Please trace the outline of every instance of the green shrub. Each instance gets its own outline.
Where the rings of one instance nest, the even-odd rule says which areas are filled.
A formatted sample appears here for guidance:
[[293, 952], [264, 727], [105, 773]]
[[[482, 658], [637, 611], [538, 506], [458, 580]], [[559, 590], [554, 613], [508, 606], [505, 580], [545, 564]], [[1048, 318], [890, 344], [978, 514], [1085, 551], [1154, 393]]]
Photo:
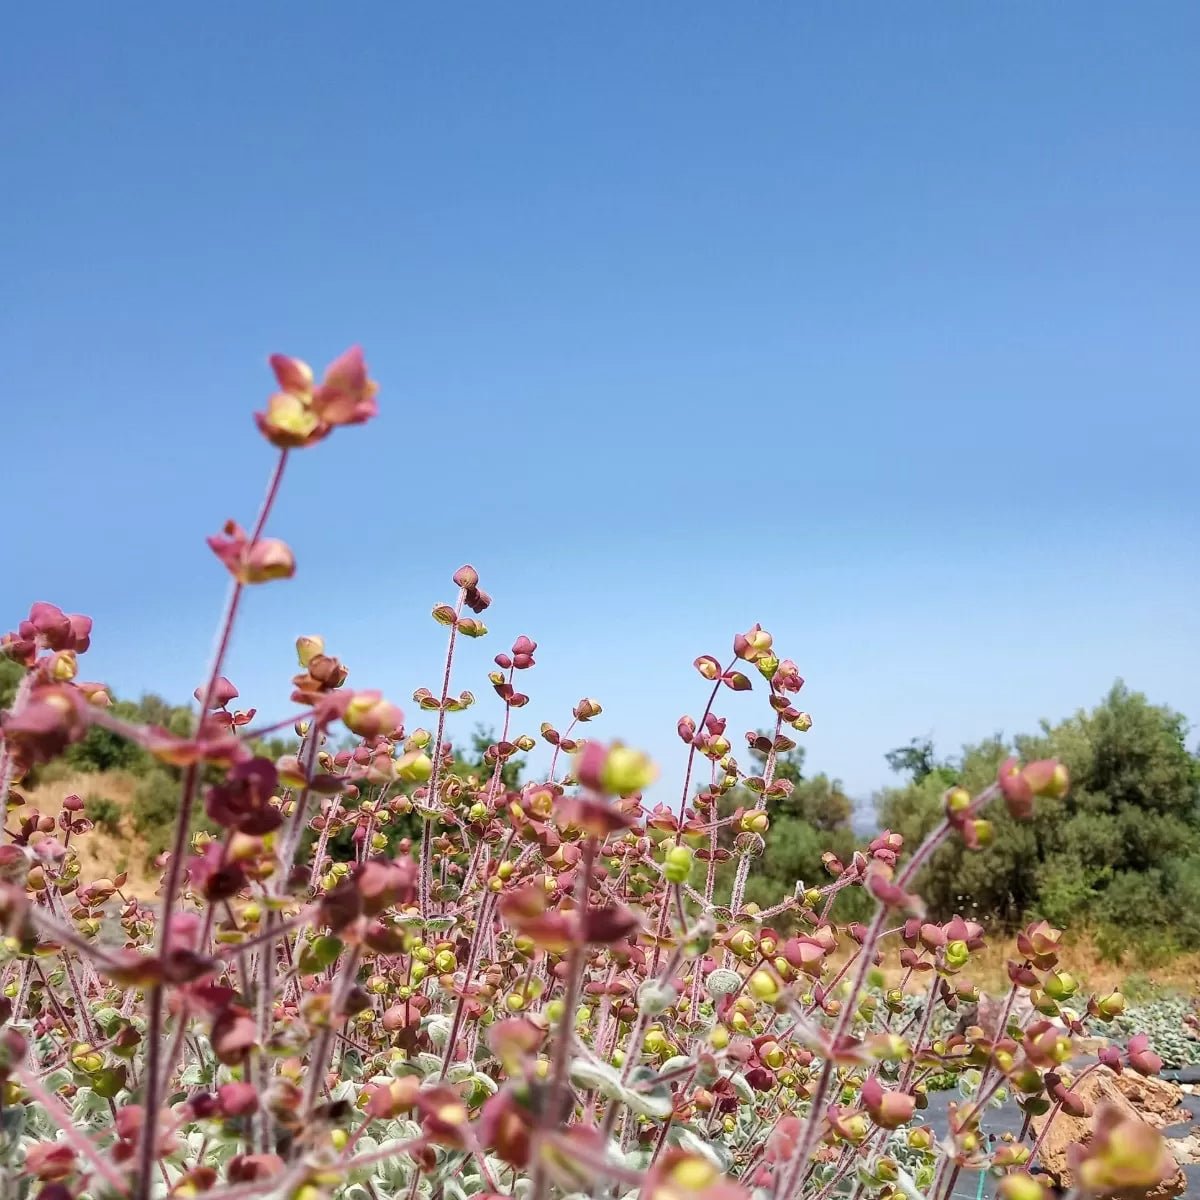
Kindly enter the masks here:
[[65, 760], [60, 758], [49, 763], [37, 765], [26, 777], [23, 783], [23, 787], [32, 788], [59, 783], [77, 773], [77, 768]]
[[121, 807], [117, 802], [99, 794], [90, 794], [85, 801], [85, 815], [95, 825], [110, 836], [119, 836], [122, 813]]
[[150, 859], [168, 848], [173, 828], [179, 812], [180, 784], [169, 772], [157, 767], [147, 774], [139, 783], [135, 792], [131, 813], [134, 828], [143, 841], [146, 858]]
[[1131, 1005], [1138, 1005], [1154, 999], [1161, 993], [1161, 987], [1145, 973], [1139, 971], [1130, 975], [1124, 980], [1120, 989]]
[[1097, 927], [1107, 956], [1117, 961], [1135, 945], [1142, 963], [1161, 962], [1179, 951], [1200, 947], [1200, 763], [1186, 746], [1187, 726], [1182, 716], [1117, 683], [1099, 705], [1054, 725], [1045, 722], [1039, 735], [992, 739], [965, 749], [959, 760], [934, 766], [903, 751], [895, 752], [896, 764], [914, 776], [906, 786], [885, 790], [877, 800], [882, 823], [914, 842], [942, 820], [944, 790], [955, 782], [974, 792], [993, 782], [998, 764], [1012, 753], [1025, 760], [1058, 759], [1069, 769], [1072, 785], [1065, 799], [1039, 799], [1032, 821], [1018, 823], [1001, 808], [991, 815], [995, 840], [980, 852], [971, 852], [960, 841], [938, 850], [920, 882], [932, 915], [944, 919], [958, 911], [1013, 925], [1041, 917], [1061, 928]]

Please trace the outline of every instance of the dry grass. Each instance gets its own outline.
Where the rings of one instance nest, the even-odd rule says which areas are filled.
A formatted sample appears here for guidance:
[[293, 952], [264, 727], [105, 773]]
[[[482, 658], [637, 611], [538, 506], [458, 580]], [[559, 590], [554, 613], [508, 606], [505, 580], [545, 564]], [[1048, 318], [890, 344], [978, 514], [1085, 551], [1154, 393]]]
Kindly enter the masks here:
[[127, 872], [126, 894], [145, 899], [153, 897], [157, 886], [157, 876], [146, 869], [144, 848], [134, 828], [131, 813], [138, 779], [123, 770], [93, 773], [77, 772], [66, 774], [23, 791], [29, 808], [57, 817], [65, 797], [75, 794], [87, 801], [96, 796], [113, 801], [122, 811], [118, 831], [114, 836], [99, 825], [86, 835], [72, 841], [79, 855], [82, 881], [86, 883], [99, 878], [111, 878], [123, 870]]
[[[125, 772], [69, 773], [24, 792], [29, 805], [57, 817], [64, 797], [74, 793], [86, 800], [99, 795], [115, 802], [123, 813], [116, 837], [99, 826], [77, 842], [84, 882], [128, 871], [127, 893], [147, 900], [155, 894], [158, 881], [155, 872], [145, 870], [145, 850], [133, 826], [131, 812], [138, 779]], [[1102, 992], [1121, 987], [1132, 974], [1152, 987], [1193, 991], [1200, 976], [1200, 953], [1182, 954], [1163, 966], [1146, 967], [1137, 961], [1135, 946], [1124, 964], [1104, 960], [1089, 934], [1083, 933], [1067, 936], [1060, 964], [1080, 981], [1081, 990]], [[974, 960], [970, 975], [989, 994], [999, 994], [1008, 988], [1005, 961], [1016, 951], [1010, 938], [998, 934]], [[889, 982], [898, 985], [902, 971], [888, 971]]]
[[[1079, 980], [1081, 993], [1102, 993], [1123, 988], [1131, 976], [1137, 976], [1140, 986], [1194, 993], [1200, 974], [1200, 953], [1181, 954], [1164, 965], [1148, 966], [1138, 961], [1134, 946], [1125, 962], [1104, 960], [1090, 934], [1084, 933], [1065, 936], [1059, 966]], [[1016, 955], [1015, 942], [1011, 936], [996, 933], [983, 950], [972, 956], [971, 963], [964, 973], [988, 995], [1002, 995], [1009, 987], [1005, 962]], [[888, 955], [893, 961], [883, 969], [888, 986], [899, 987], [906, 972], [894, 962], [894, 944]], [[928, 976], [913, 976], [907, 991], [923, 992], [928, 985]], [[845, 960], [842, 954], [834, 957], [839, 964]]]
[[[1081, 982], [1081, 991], [1104, 992], [1122, 988], [1129, 977], [1134, 974], [1159, 988], [1194, 991], [1200, 975], [1200, 953], [1181, 954], [1162, 966], [1145, 966], [1137, 961], [1136, 946], [1131, 946], [1126, 961], [1119, 963], [1106, 960], [1101, 956], [1092, 937], [1085, 932], [1066, 935], [1059, 965]], [[1015, 953], [1015, 948], [1009, 940], [997, 939], [995, 945], [989, 945], [979, 957], [980, 966], [977, 976], [990, 993], [994, 994], [1008, 988], [1005, 961]]]

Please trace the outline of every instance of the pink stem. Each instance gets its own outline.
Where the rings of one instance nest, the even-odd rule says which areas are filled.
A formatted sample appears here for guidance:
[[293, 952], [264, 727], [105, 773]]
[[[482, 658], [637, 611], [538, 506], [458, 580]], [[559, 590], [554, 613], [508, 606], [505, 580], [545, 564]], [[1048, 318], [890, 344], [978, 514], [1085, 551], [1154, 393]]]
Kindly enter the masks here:
[[[445, 704], [449, 694], [454, 653], [459, 621], [466, 594], [465, 590], [461, 588], [455, 609], [455, 621], [450, 630], [445, 661], [433, 757], [433, 769], [429, 784], [429, 806], [436, 809], [442, 766], [442, 745], [445, 723]], [[421, 917], [430, 916], [430, 890], [432, 867], [432, 819], [423, 818], [419, 881], [419, 905]]]
[[[160, 1106], [161, 1062], [163, 1050], [163, 1014], [164, 990], [162, 984], [154, 984], [147, 994], [148, 1014], [143, 1098], [145, 1117], [139, 1150], [136, 1200], [149, 1200], [157, 1141]], [[199, 776], [198, 765], [192, 765], [185, 770], [179, 813], [163, 891], [159, 921], [157, 955], [160, 960], [166, 960], [171, 950], [171, 919], [181, 882]], [[219, 630], [217, 645], [200, 708], [200, 730], [206, 720], [228, 650], [245, 583], [234, 581]], [[258, 541], [277, 497], [288, 458], [288, 451], [283, 449], [277, 460], [249, 542], [249, 549]]]
[[44, 1089], [37, 1075], [18, 1068], [16, 1073], [24, 1090], [36, 1101], [57, 1124], [66, 1142], [82, 1156], [107, 1183], [123, 1195], [128, 1195], [129, 1189], [128, 1183], [78, 1129], [70, 1113], [61, 1106], [57, 1098]]

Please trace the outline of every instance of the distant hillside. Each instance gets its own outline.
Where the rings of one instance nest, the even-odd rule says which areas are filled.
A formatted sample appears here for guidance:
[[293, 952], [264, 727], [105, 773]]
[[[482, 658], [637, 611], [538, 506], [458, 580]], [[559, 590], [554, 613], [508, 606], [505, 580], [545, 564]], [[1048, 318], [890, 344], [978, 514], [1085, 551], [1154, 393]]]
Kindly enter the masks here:
[[132, 809], [139, 779], [126, 770], [53, 774], [35, 787], [22, 789], [29, 807], [57, 818], [62, 809], [63, 798], [75, 794], [85, 801], [85, 814], [95, 822], [95, 828], [81, 837], [73, 838], [71, 844], [79, 853], [82, 880], [87, 883], [99, 878], [111, 878], [123, 871], [129, 873], [125, 893], [144, 899], [154, 895], [158, 882], [156, 872], [147, 868], [145, 844], [133, 827]]

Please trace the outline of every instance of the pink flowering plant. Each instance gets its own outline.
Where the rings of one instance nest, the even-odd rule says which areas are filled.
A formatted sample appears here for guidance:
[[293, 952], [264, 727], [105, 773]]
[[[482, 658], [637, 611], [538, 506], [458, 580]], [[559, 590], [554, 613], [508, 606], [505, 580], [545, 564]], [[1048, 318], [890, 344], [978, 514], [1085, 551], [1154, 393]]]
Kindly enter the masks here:
[[[1088, 1115], [1077, 1084], [1088, 1071], [1156, 1073], [1161, 1063], [1139, 1036], [1077, 1072], [1072, 1038], [1122, 1013], [1120, 994], [1083, 998], [1058, 963], [1060, 932], [1038, 922], [1018, 936], [999, 1022], [945, 1034], [946, 1021], [980, 998], [971, 973], [986, 932], [973, 920], [927, 921], [915, 886], [928, 857], [949, 838], [984, 846], [993, 802], [1020, 816], [1069, 785], [1057, 762], [1008, 763], [980, 795], [952, 788], [939, 826], [913, 850], [886, 830], [845, 863], [827, 855], [828, 876], [766, 911], [744, 902], [747, 878], [765, 849], [773, 805], [793, 787], [774, 766], [813, 722], [796, 704], [804, 679], [759, 625], [735, 636], [730, 655], [697, 657], [699, 715], [679, 718], [684, 786], [673, 803], [643, 801], [656, 769], [637, 749], [587, 736], [602, 707], [586, 697], [560, 722], [529, 732], [527, 684], [539, 647], [524, 635], [496, 656], [489, 678], [502, 728], [478, 776], [452, 772], [449, 722], [476, 702], [455, 678], [463, 639], [484, 638], [490, 598], [470, 565], [453, 573], [454, 593], [432, 610], [448, 641], [441, 680], [412, 694], [420, 727], [381, 691], [359, 686], [319, 636], [300, 637], [286, 716], [262, 723], [223, 672], [238, 615], [251, 589], [295, 574], [292, 549], [269, 531], [273, 507], [293, 455], [377, 413], [376, 387], [357, 348], [333, 362], [320, 382], [302, 361], [272, 358], [277, 389], [254, 420], [277, 454], [260, 512], [246, 527], [230, 519], [207, 543], [232, 582], [193, 728], [185, 735], [114, 716], [105, 686], [78, 678], [92, 621], [39, 602], [0, 645], [25, 671], [0, 730], [0, 778], [6, 821], [0, 853], [0, 1171], [18, 1200], [178, 1197], [383, 1200], [581, 1197], [704, 1200], [948, 1197], [962, 1174], [991, 1173], [1008, 1200], [1037, 1200], [1044, 1186], [1030, 1170], [1055, 1114]], [[82, 879], [78, 847], [91, 828], [76, 796], [50, 817], [25, 801], [22, 782], [97, 726], [123, 737], [180, 773], [179, 815], [154, 904], [130, 895], [124, 876]], [[1116, 1196], [1158, 1182], [1174, 1167], [1154, 1131], [1105, 1109], [1074, 1170], [1085, 1193]], [[738, 764], [723, 705], [746, 692], [768, 729], [746, 734], [758, 775]], [[965, 1085], [942, 1137], [923, 1121], [931, 1078], [952, 1073]], [[506, 767], [524, 760], [539, 738], [550, 746], [547, 771], [519, 788], [506, 784]], [[845, 889], [863, 889], [874, 907], [868, 922], [838, 926], [831, 911]], [[988, 1113], [1005, 1095], [1019, 1099], [1025, 1127], [988, 1137]], [[264, 735], [295, 729], [299, 750], [277, 758], [255, 753]], [[730, 812], [734, 788], [754, 802]]]

